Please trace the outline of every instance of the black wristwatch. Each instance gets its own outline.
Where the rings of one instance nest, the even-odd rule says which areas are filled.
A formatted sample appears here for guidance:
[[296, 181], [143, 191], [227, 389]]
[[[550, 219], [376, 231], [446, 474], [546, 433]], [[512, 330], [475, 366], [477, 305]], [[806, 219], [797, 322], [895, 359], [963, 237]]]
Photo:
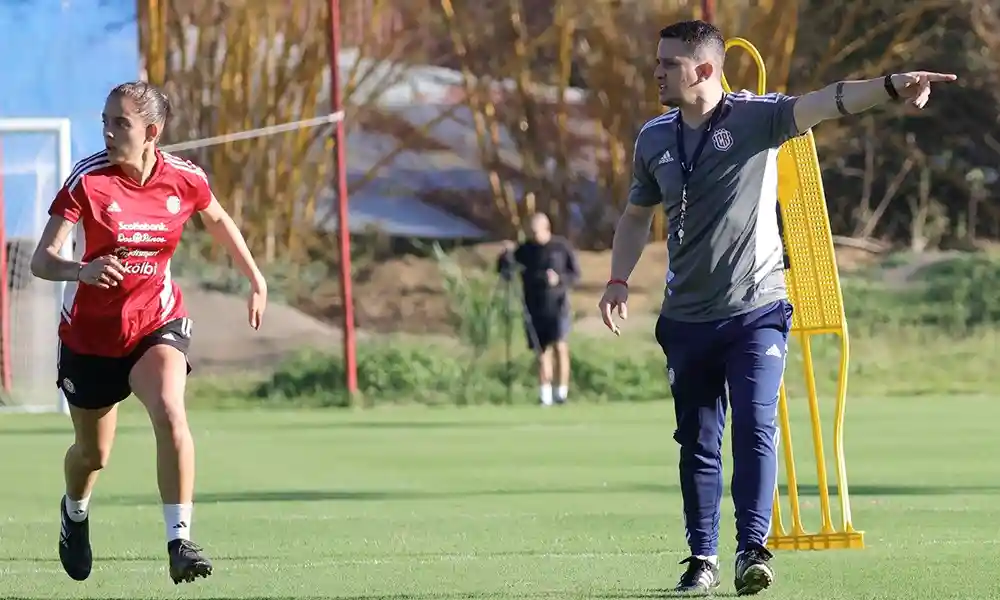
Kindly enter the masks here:
[[899, 100], [900, 96], [898, 92], [895, 88], [893, 84], [891, 79], [892, 75], [885, 75], [883, 82], [886, 91], [892, 100]]

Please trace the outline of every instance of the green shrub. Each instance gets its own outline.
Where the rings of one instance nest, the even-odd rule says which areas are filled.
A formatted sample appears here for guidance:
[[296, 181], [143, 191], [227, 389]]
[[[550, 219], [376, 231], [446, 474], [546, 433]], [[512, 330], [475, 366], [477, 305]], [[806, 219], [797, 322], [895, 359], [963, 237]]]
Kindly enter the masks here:
[[[995, 350], [1000, 340], [1000, 294], [994, 292], [1000, 279], [1000, 262], [984, 257], [966, 257], [928, 267], [913, 278], [923, 283], [896, 287], [887, 286], [876, 277], [847, 277], [843, 285], [851, 341], [848, 392], [851, 397], [911, 396], [979, 393], [990, 390]], [[419, 403], [429, 405], [531, 403], [537, 402], [536, 357], [526, 348], [519, 301], [507, 315], [503, 296], [497, 293], [495, 274], [462, 268], [441, 252], [436, 253], [453, 306], [453, 339], [376, 337], [362, 341], [357, 349], [359, 398], [364, 404]], [[571, 340], [572, 365], [571, 394], [574, 401], [649, 401], [669, 398], [663, 356], [651, 333], [632, 332], [626, 337], [574, 335]], [[350, 400], [344, 391], [344, 368], [341, 356], [307, 351], [282, 362], [269, 376], [224, 393], [209, 386], [195, 389], [212, 405], [227, 405], [247, 396], [258, 406], [347, 406]], [[835, 336], [817, 336], [812, 340], [813, 371], [822, 403], [829, 403], [836, 385], [841, 347]], [[805, 370], [798, 339], [791, 340], [785, 380], [791, 402], [805, 396]], [[508, 332], [512, 335], [509, 350], [504, 343]]]
[[973, 255], [936, 264], [921, 270], [919, 276], [926, 279], [926, 283], [921, 292], [923, 304], [937, 305], [939, 309], [928, 323], [942, 326], [954, 331], [966, 331], [980, 327], [1000, 325], [1000, 260], [983, 255]]
[[843, 285], [845, 310], [851, 331], [861, 329], [873, 332], [889, 332], [903, 328], [924, 327], [953, 335], [969, 335], [981, 328], [1000, 327], [1000, 295], [996, 291], [1000, 285], [1000, 260], [987, 255], [969, 255], [943, 261], [918, 270], [905, 285], [887, 286], [875, 276], [845, 278]]
[[493, 272], [481, 269], [464, 268], [450, 255], [444, 252], [439, 245], [434, 244], [432, 251], [449, 301], [451, 324], [458, 339], [476, 350], [479, 355], [492, 345], [499, 342], [506, 327], [518, 327], [521, 321], [520, 287], [516, 279], [506, 282], [502, 280]]
[[[467, 347], [444, 344], [421, 344], [414, 342], [371, 340], [358, 347], [357, 355], [358, 389], [364, 402], [370, 404], [402, 403], [443, 404], [494, 404], [536, 402], [537, 382], [534, 355], [523, 346], [523, 336], [519, 336], [512, 347], [511, 362], [507, 362], [504, 347], [493, 347], [478, 357]], [[662, 355], [652, 347], [641, 358], [632, 353], [622, 355], [598, 341], [584, 338], [574, 345], [572, 395], [591, 401], [635, 401], [660, 400], [669, 396]], [[250, 395], [258, 401], [290, 405], [347, 406], [350, 401], [344, 392], [344, 368], [341, 356], [310, 351], [295, 356], [279, 365], [269, 378], [254, 386]]]

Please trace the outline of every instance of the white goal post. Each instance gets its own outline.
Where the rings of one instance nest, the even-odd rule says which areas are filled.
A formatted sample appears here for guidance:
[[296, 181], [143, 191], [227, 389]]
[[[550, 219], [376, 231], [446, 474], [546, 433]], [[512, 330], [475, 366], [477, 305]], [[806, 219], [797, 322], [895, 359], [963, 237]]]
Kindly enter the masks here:
[[[0, 412], [69, 412], [65, 398], [56, 385], [58, 349], [57, 333], [65, 282], [50, 282], [34, 278], [30, 272], [30, 257], [46, 221], [48, 206], [72, 170], [71, 123], [67, 118], [0, 118], [0, 232], [6, 251], [6, 294], [0, 295], [0, 367], [4, 372], [0, 384]], [[72, 259], [74, 243], [66, 243], [60, 252], [66, 259]]]

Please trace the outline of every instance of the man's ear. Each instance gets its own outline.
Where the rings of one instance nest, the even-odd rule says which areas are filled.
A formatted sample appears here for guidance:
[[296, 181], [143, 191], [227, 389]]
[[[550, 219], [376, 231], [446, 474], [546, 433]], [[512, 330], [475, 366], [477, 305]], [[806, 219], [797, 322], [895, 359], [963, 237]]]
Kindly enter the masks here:
[[715, 65], [710, 62], [705, 62], [698, 65], [695, 69], [698, 76], [699, 81], [706, 81], [712, 78], [715, 72]]
[[154, 123], [147, 125], [146, 130], [146, 141], [150, 142], [154, 141], [158, 139], [161, 132], [159, 125]]

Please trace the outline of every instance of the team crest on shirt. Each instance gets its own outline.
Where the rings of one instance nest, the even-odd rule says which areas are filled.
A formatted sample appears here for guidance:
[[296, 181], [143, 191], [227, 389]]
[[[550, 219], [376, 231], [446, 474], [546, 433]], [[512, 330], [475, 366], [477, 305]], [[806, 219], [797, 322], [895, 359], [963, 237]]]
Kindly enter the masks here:
[[166, 208], [171, 214], [175, 215], [179, 213], [181, 208], [181, 202], [179, 197], [171, 195], [167, 197], [166, 202]]
[[734, 141], [731, 133], [726, 128], [720, 128], [713, 132], [712, 137], [713, 144], [716, 150], [724, 152], [730, 149], [733, 145]]

